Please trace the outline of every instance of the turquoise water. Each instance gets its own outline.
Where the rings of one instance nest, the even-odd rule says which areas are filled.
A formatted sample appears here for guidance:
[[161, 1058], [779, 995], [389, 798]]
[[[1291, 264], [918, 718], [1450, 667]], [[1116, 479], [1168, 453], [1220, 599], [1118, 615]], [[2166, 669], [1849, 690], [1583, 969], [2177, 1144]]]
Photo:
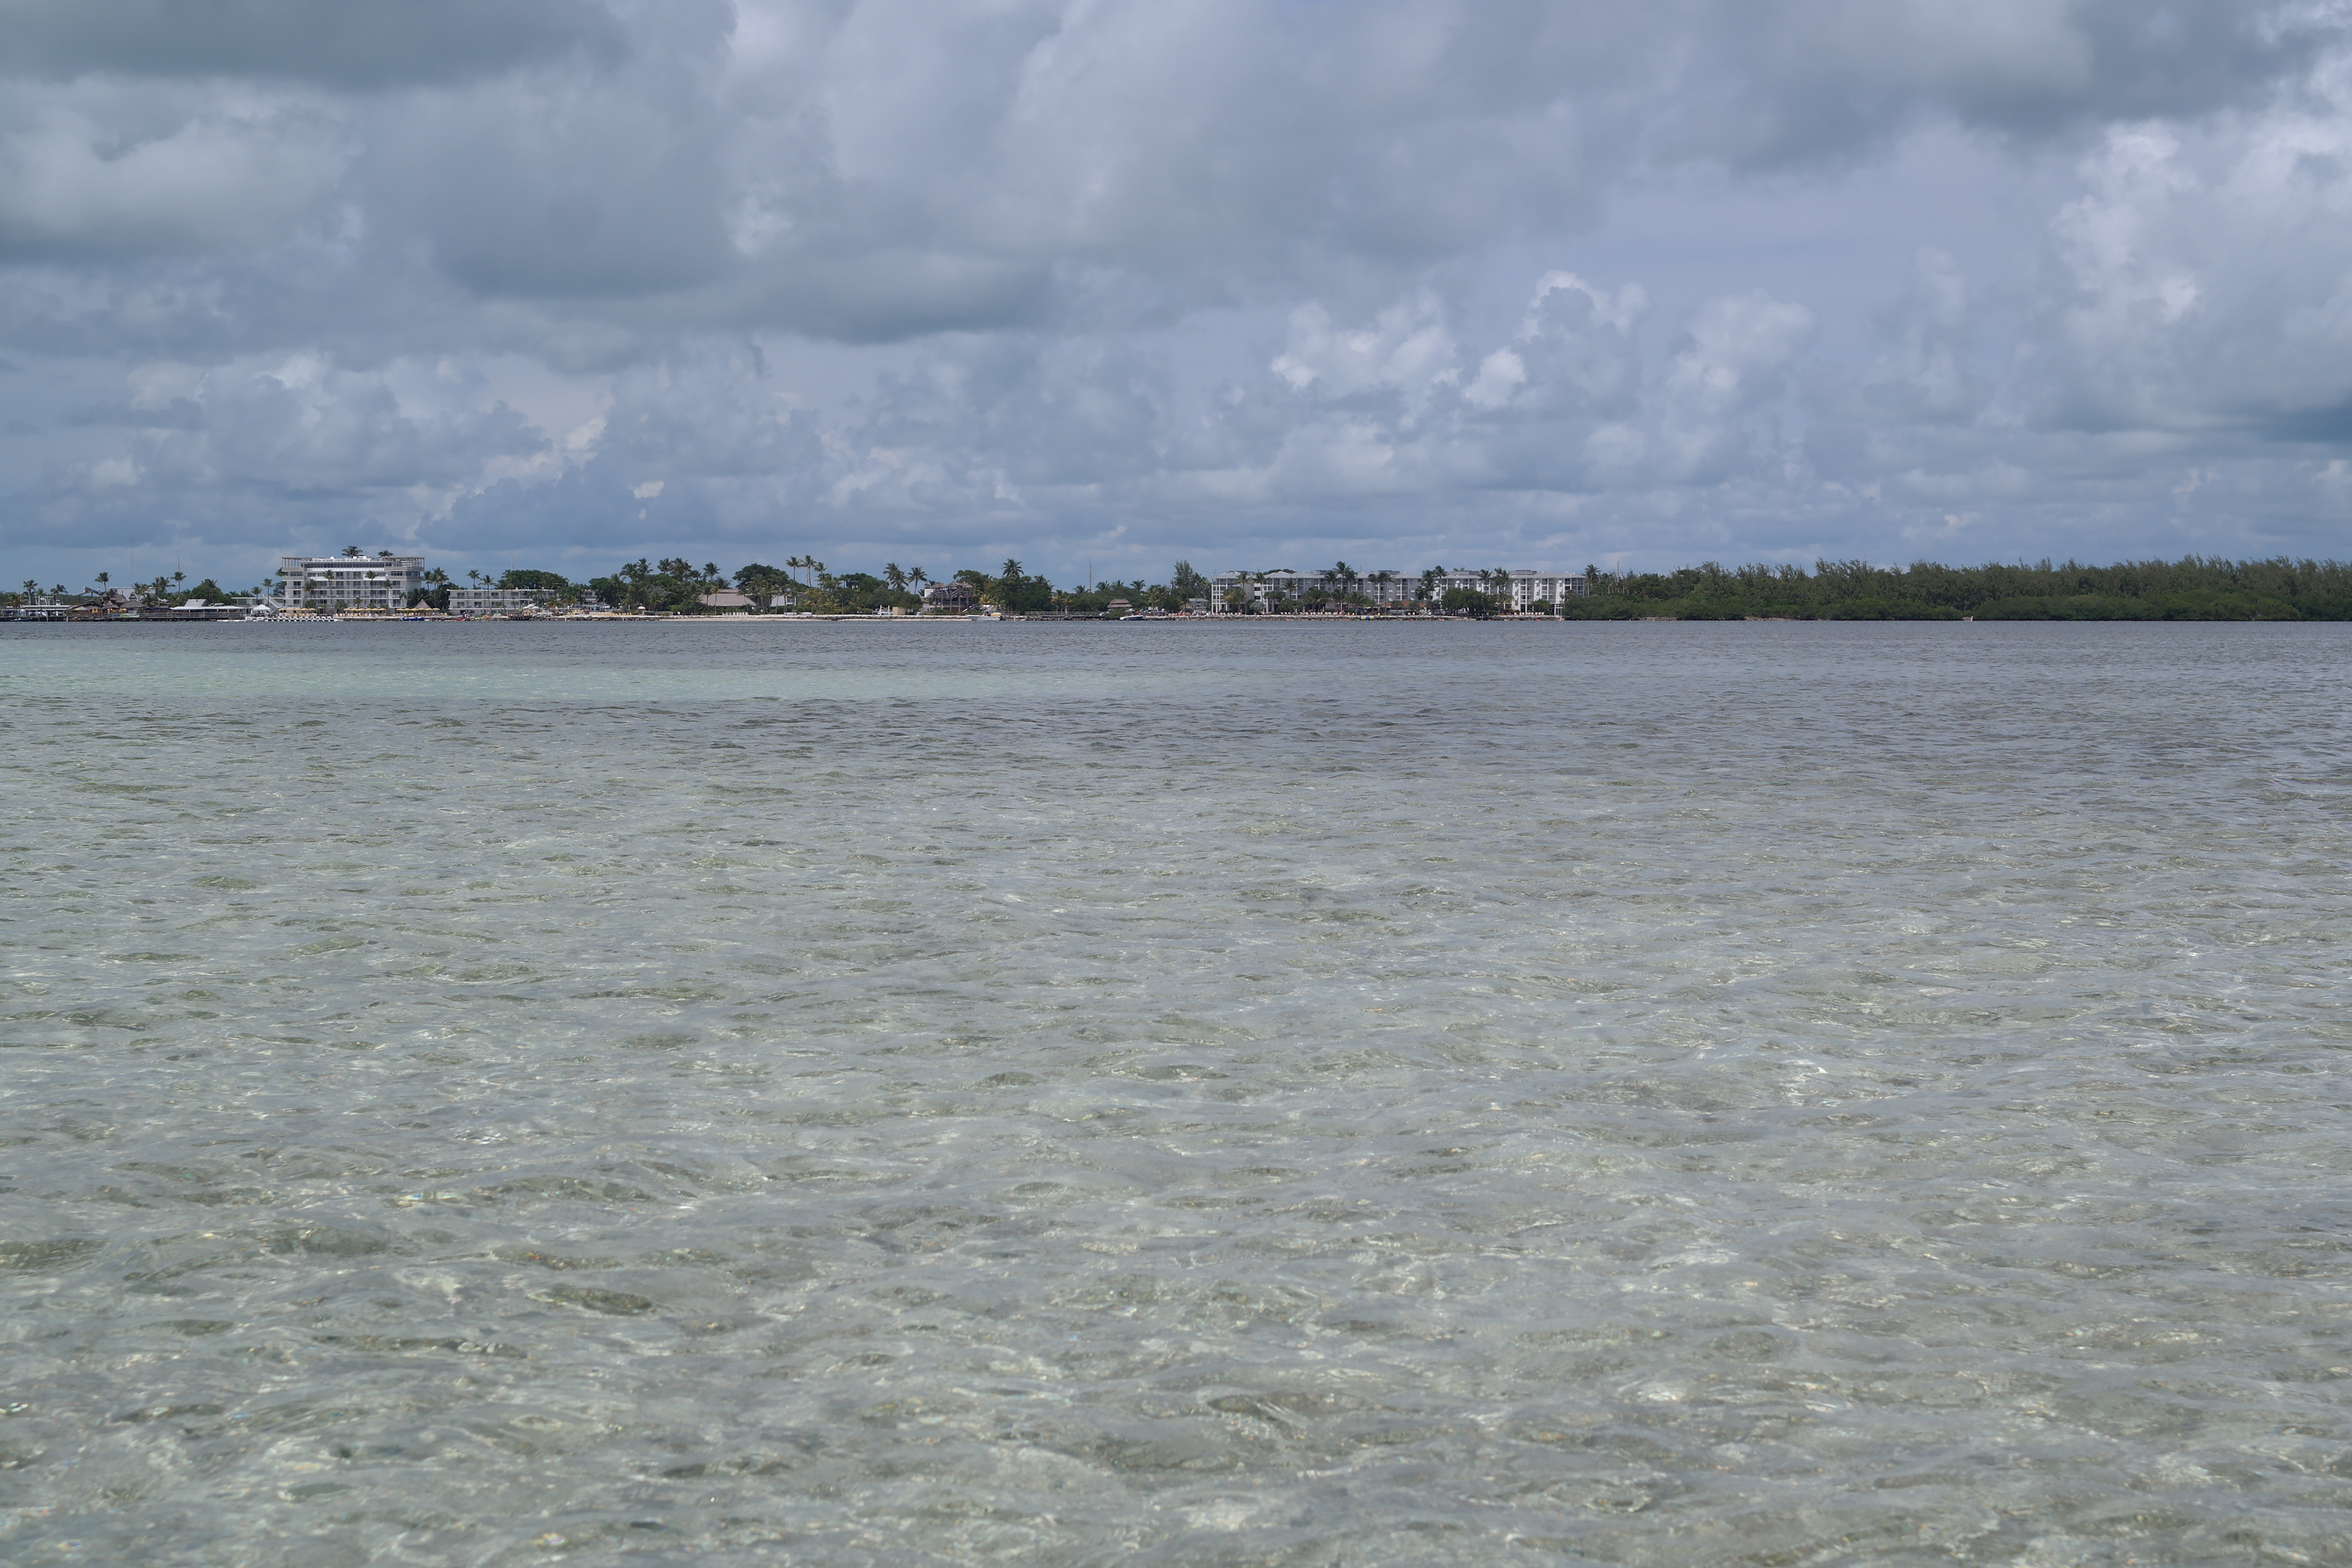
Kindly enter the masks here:
[[0, 1557], [173, 1563], [2142, 1563], [2352, 1561], [2352, 1241], [2348, 638], [2329, 626], [955, 625], [0, 627], [7, 824], [0, 1050]]

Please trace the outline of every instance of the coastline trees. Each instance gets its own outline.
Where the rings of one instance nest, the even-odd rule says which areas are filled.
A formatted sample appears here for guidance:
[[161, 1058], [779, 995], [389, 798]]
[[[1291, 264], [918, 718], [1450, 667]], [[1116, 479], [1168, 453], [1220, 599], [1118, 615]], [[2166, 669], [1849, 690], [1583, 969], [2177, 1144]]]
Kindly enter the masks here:
[[1342, 559], [1336, 562], [1323, 575], [1324, 581], [1337, 584], [1337, 596], [1343, 604], [1352, 596], [1354, 584], [1360, 574]]
[[[1955, 567], [1927, 561], [1889, 568], [1857, 560], [1729, 566], [1712, 561], [1666, 573], [1611, 572], [1588, 564], [1589, 595], [1532, 607], [1569, 619], [2167, 619], [2352, 620], [2352, 563], [2277, 557], [2251, 561], [2188, 557], [2093, 566], [2073, 561]], [[1121, 597], [1135, 606], [1176, 611], [1215, 592], [1209, 579], [1181, 561], [1164, 582], [1106, 580], [1088, 589], [1062, 590], [1010, 557], [994, 575], [967, 567], [953, 574], [984, 602], [1010, 613], [1100, 612]], [[920, 608], [918, 589], [934, 580], [925, 570], [886, 562], [879, 573], [835, 573], [813, 556], [793, 555], [782, 568], [754, 561], [731, 574], [732, 586], [756, 597], [794, 594], [802, 608], [834, 614]], [[617, 608], [698, 614], [700, 596], [730, 583], [716, 565], [673, 558], [632, 561], [579, 585], [557, 573], [514, 567], [493, 578], [478, 569], [464, 574], [471, 582], [548, 592], [560, 603], [578, 599], [583, 585]], [[1412, 605], [1475, 617], [1513, 608], [1509, 574], [1486, 568], [1471, 574], [1475, 585], [1440, 591], [1441, 566], [1402, 579]], [[135, 604], [228, 596], [209, 575], [188, 592], [183, 572], [118, 587], [102, 573], [87, 597], [117, 591]], [[1325, 603], [1360, 602], [1366, 582], [1389, 588], [1397, 574], [1357, 574], [1342, 561], [1329, 570]], [[1316, 598], [1255, 604], [1246, 578], [1224, 592], [1222, 610], [1293, 610]], [[450, 573], [431, 567], [413, 600], [446, 608]], [[26, 579], [19, 594], [0, 595], [0, 602], [28, 603], [43, 592], [37, 579]]]
[[714, 563], [698, 569], [684, 558], [666, 558], [656, 564], [642, 558], [621, 567], [609, 576], [592, 579], [587, 585], [607, 603], [620, 608], [635, 608], [656, 613], [691, 611], [698, 606], [698, 596], [726, 584]]
[[2352, 563], [2279, 557], [2242, 562], [2189, 556], [2176, 562], [2147, 560], [2099, 567], [2078, 563], [1992, 563], [1969, 569], [1921, 561], [1907, 567], [1881, 567], [1861, 561], [1817, 561], [1811, 573], [1792, 563], [1725, 568], [1715, 562], [1663, 574], [1605, 573], [1588, 567], [1591, 595], [1560, 606], [1567, 618], [1584, 619], [2111, 619], [2235, 620], [2352, 619]]
[[1206, 599], [1211, 588], [1209, 580], [1194, 569], [1189, 561], [1179, 561], [1175, 564], [1166, 587], [1168, 599], [1161, 602], [1161, 607], [1171, 610], [1181, 608], [1185, 603], [1194, 599]]
[[560, 574], [530, 569], [509, 569], [498, 578], [495, 585], [501, 590], [544, 591], [551, 596], [551, 602], [560, 604], [576, 602], [580, 595], [579, 588]]
[[[921, 610], [921, 588], [938, 580], [923, 567], [886, 562], [878, 574], [859, 571], [836, 574], [814, 556], [794, 554], [781, 567], [752, 561], [731, 574], [732, 586], [750, 596], [793, 595], [800, 609], [824, 614], [869, 614], [882, 609]], [[1133, 606], [1175, 611], [1211, 594], [1210, 580], [1181, 561], [1165, 582], [1105, 580], [1090, 589], [1058, 590], [1047, 577], [1029, 573], [1018, 558], [1007, 558], [993, 575], [970, 567], [954, 572], [951, 580], [967, 584], [981, 601], [1009, 614], [1033, 614], [1057, 609], [1100, 613], [1115, 599], [1126, 598]], [[703, 609], [698, 596], [728, 583], [713, 563], [698, 568], [682, 559], [639, 560], [575, 587], [554, 574], [512, 571], [500, 585], [552, 587], [559, 583], [575, 598], [583, 585], [616, 607], [658, 613], [693, 613]]]
[[788, 596], [797, 600], [800, 584], [786, 570], [759, 563], [751, 563], [738, 570], [732, 579], [735, 588], [748, 595], [762, 599]]
[[1024, 613], [1052, 609], [1054, 602], [1054, 590], [1048, 579], [1026, 575], [1018, 559], [1008, 558], [994, 579], [983, 579], [979, 586], [982, 599], [1008, 613]]

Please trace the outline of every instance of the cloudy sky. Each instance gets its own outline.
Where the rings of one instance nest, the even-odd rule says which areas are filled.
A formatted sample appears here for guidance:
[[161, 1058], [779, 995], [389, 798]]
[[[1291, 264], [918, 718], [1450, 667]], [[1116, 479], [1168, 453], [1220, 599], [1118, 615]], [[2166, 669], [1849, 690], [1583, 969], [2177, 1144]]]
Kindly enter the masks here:
[[1661, 566], [1693, 561], [2352, 553], [2352, 6], [2336, 0], [0, 0], [0, 577], [67, 583], [183, 566], [239, 586], [286, 549], [421, 548], [445, 565], [601, 572], [639, 554], [954, 569], [1015, 556], [1062, 579], [1279, 564]]

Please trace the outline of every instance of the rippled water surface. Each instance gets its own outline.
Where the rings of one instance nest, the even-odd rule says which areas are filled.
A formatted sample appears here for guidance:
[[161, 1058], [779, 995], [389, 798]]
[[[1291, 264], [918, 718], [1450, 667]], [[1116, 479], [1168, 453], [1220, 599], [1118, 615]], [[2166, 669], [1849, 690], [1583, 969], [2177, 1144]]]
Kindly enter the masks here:
[[946, 625], [0, 628], [7, 879], [0, 886], [0, 1557], [16, 1563], [2352, 1563], [2352, 1152], [2347, 634], [2338, 626], [981, 626]]

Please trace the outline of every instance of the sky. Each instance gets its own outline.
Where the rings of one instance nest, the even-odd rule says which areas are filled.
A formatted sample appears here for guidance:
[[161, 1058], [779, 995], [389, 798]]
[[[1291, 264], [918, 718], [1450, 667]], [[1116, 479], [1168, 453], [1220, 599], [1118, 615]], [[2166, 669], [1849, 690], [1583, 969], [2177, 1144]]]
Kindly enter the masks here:
[[289, 552], [418, 550], [454, 573], [528, 565], [584, 579], [636, 557], [992, 569], [1008, 556], [1063, 582], [1271, 566], [1660, 568], [1699, 563], [2345, 555], [2352, 485], [2352, 3], [2330, 0], [0, 0], [0, 580], [79, 584], [179, 569], [242, 587]]

